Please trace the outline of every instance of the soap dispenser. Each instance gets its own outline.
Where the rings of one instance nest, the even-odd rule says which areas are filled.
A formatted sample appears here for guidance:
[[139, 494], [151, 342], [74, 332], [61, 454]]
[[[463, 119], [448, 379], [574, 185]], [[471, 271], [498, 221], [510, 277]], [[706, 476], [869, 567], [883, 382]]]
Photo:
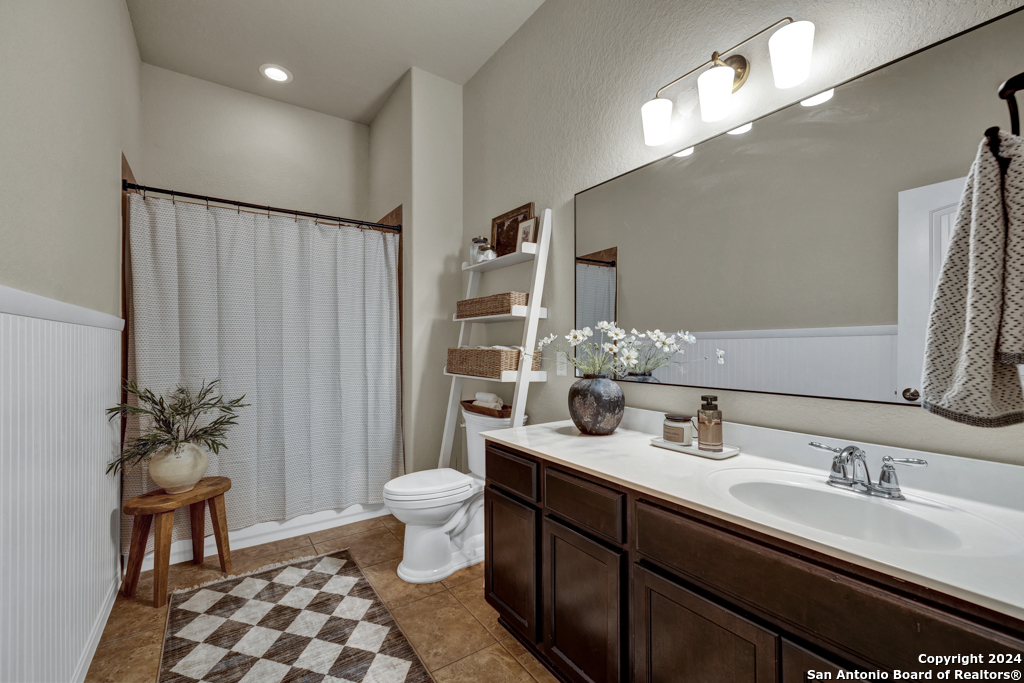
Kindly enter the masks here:
[[703, 402], [698, 413], [698, 449], [710, 452], [723, 452], [722, 418], [722, 413], [715, 402], [718, 396], [705, 395], [700, 398]]

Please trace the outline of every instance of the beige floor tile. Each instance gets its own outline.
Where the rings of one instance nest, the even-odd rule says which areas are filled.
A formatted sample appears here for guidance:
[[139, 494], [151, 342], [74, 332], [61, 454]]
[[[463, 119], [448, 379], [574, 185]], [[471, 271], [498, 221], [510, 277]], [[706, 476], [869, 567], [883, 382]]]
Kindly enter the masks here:
[[481, 578], [453, 588], [449, 590], [484, 626], [499, 642], [510, 635], [505, 629], [498, 624], [498, 613], [485, 601], [484, 580]]
[[446, 587], [451, 588], [464, 584], [484, 576], [484, 563], [479, 563], [475, 565], [461, 569], [442, 581]]
[[525, 669], [499, 642], [432, 673], [438, 683], [480, 683], [485, 681], [489, 683], [534, 683], [534, 678]]
[[301, 546], [286, 551], [253, 559], [243, 563], [233, 564], [233, 575], [245, 574], [255, 572], [263, 567], [272, 565], [305, 557], [314, 556], [320, 554], [311, 546]]
[[557, 679], [520, 643], [514, 637], [508, 637], [500, 643], [539, 683], [559, 683]]
[[447, 590], [392, 610], [393, 615], [428, 669], [432, 672], [495, 643], [494, 639], [473, 615]]
[[388, 529], [381, 525], [378, 529], [334, 539], [323, 543], [319, 543], [315, 546], [317, 555], [348, 548], [354, 559], [361, 568], [370, 566], [402, 556], [403, 546]]
[[404, 542], [405, 534], [405, 524], [398, 520], [392, 515], [388, 515], [379, 519], [399, 540]]
[[86, 683], [152, 683], [157, 677], [164, 632], [161, 628], [148, 631], [99, 645], [86, 677]]
[[[308, 536], [302, 535], [272, 542], [231, 551], [232, 569], [237, 565], [269, 555], [273, 555], [298, 548], [306, 548], [309, 554], [314, 554], [313, 545]], [[204, 558], [204, 564], [212, 566], [219, 566], [218, 555], [214, 554]]]
[[309, 538], [313, 544], [318, 544], [335, 539], [369, 531], [379, 530], [382, 525], [381, 518], [370, 519], [339, 526], [309, 534]]
[[146, 591], [137, 591], [135, 596], [127, 598], [119, 594], [116, 599], [105, 626], [100, 643], [118, 639], [141, 632], [164, 627], [167, 619], [167, 604], [160, 608], [154, 608], [152, 604], [151, 583]]
[[446, 590], [440, 582], [425, 584], [409, 584], [397, 576], [396, 569], [402, 558], [397, 558], [379, 564], [363, 568], [363, 572], [368, 580], [389, 608], [395, 608]]

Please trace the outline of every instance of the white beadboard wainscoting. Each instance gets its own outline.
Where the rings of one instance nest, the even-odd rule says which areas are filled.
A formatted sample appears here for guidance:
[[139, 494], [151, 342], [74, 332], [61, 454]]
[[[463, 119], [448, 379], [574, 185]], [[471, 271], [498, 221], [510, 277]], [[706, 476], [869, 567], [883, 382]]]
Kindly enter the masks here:
[[[660, 382], [715, 388], [892, 402], [901, 400], [896, 393], [897, 343], [897, 325], [694, 333], [698, 343], [686, 347], [684, 361], [707, 357], [711, 361], [661, 368], [653, 374]], [[715, 359], [716, 348], [725, 350], [725, 365], [719, 365]]]
[[108, 422], [103, 410], [119, 401], [121, 330], [124, 321], [116, 317], [0, 286], [0, 499], [3, 503], [0, 531], [0, 681], [83, 681], [119, 587], [119, 478], [105, 474], [105, 467], [119, 447], [119, 427]]

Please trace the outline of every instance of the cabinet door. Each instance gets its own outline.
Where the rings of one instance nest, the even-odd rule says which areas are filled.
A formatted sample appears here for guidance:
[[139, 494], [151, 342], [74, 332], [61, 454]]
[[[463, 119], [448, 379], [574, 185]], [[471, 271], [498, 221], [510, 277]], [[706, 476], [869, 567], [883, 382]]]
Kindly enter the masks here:
[[776, 635], [721, 606], [658, 576], [638, 565], [634, 565], [633, 574], [635, 634], [634, 647], [635, 683], [666, 683], [682, 681], [689, 683], [772, 683], [777, 680], [778, 639]]
[[538, 642], [538, 574], [537, 551], [539, 511], [488, 487], [485, 492], [486, 553], [485, 558], [485, 592], [487, 600], [509, 624], [533, 642]]
[[799, 683], [815, 679], [808, 675], [812, 672], [825, 672], [829, 674], [831, 680], [836, 680], [840, 672], [849, 671], [836, 664], [808, 651], [803, 648], [783, 639], [781, 648], [782, 666], [782, 683]]
[[623, 622], [624, 612], [622, 603], [623, 555], [549, 518], [544, 518], [543, 525], [544, 645], [549, 657], [568, 679], [582, 683], [613, 683], [623, 680]]

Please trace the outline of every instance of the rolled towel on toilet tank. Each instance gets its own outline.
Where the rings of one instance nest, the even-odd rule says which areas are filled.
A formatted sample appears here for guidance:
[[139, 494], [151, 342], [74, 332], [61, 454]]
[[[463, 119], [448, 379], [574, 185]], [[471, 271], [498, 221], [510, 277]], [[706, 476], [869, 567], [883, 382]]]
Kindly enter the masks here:
[[493, 393], [485, 392], [476, 392], [475, 397], [476, 401], [487, 403], [495, 403], [502, 404], [502, 399], [497, 395]]

